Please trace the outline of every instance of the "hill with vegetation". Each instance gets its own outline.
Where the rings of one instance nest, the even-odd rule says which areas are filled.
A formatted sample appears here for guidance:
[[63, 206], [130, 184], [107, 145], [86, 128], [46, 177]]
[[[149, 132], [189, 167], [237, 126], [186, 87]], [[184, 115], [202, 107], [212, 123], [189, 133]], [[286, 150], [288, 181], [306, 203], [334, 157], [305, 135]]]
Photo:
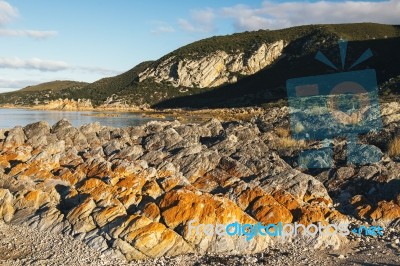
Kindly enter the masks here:
[[21, 92], [29, 92], [50, 91], [57, 91], [67, 89], [78, 89], [82, 88], [87, 85], [89, 84], [85, 82], [71, 81], [64, 81], [56, 80], [58, 81], [53, 81], [31, 86], [26, 87], [18, 91]]
[[[375, 69], [382, 96], [386, 98], [395, 97], [399, 93], [400, 71], [400, 26], [369, 23], [353, 24], [315, 25], [302, 26], [279, 30], [262, 30], [208, 38], [182, 47], [168, 54], [156, 61], [145, 62], [118, 76], [102, 79], [90, 84], [79, 83], [60, 86], [58, 82], [29, 87], [19, 91], [0, 94], [0, 104], [8, 104], [31, 105], [38, 102], [43, 103], [61, 98], [78, 99], [91, 99], [94, 106], [112, 102], [118, 102], [130, 105], [140, 105], [147, 104], [154, 107], [191, 107], [195, 108], [214, 107], [233, 107], [272, 104], [284, 101], [286, 96], [285, 86], [288, 79], [299, 77], [333, 73], [338, 72], [314, 59], [318, 51], [323, 52], [335, 65], [340, 66], [340, 53], [337, 44], [339, 40], [349, 40], [346, 66], [353, 64], [365, 50], [372, 49], [373, 57], [351, 70]], [[248, 58], [264, 44], [272, 44], [281, 40], [286, 44], [273, 62], [252, 74], [235, 73], [235, 79], [212, 87], [184, 86], [171, 82], [172, 78], [181, 82], [177, 68], [197, 60], [212, 61], [214, 54], [223, 52], [230, 56], [243, 56], [237, 58]], [[165, 64], [170, 65], [163, 77], [157, 77], [159, 70], [165, 71]], [[151, 74], [142, 78], [145, 72]]]

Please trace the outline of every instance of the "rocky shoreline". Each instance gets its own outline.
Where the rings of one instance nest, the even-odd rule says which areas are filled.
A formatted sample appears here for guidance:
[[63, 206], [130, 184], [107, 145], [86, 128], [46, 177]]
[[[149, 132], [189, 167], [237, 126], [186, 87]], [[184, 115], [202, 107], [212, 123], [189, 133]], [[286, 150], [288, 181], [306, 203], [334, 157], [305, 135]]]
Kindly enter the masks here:
[[[295, 163], [298, 153], [306, 148], [321, 145], [314, 141], [300, 145], [286, 134], [289, 123], [287, 108], [272, 108], [248, 121], [222, 121], [214, 119], [198, 124], [189, 124], [176, 121], [159, 122], [154, 121], [142, 126], [123, 128], [111, 128], [95, 123], [75, 128], [65, 119], [51, 126], [44, 121], [8, 130], [0, 130], [0, 219], [14, 226], [26, 226], [43, 231], [66, 235], [83, 242], [105, 256], [128, 261], [179, 256], [193, 253], [197, 256], [208, 254], [239, 254], [246, 259], [247, 254], [261, 254], [279, 244], [279, 239], [266, 236], [257, 236], [249, 242], [240, 237], [222, 237], [190, 234], [187, 229], [188, 222], [193, 219], [205, 224], [226, 224], [237, 221], [243, 223], [300, 223], [306, 225], [320, 222], [324, 224], [346, 222], [356, 225], [367, 223], [394, 230], [393, 236], [389, 240], [393, 254], [398, 254], [400, 246], [395, 241], [400, 230], [400, 158], [387, 155], [387, 142], [400, 134], [400, 103], [382, 105], [382, 116], [385, 127], [382, 132], [370, 133], [360, 138], [363, 143], [374, 145], [382, 151], [383, 159], [378, 163], [362, 166], [348, 166], [339, 162], [345, 161], [345, 140], [334, 140], [336, 164], [334, 168], [312, 171], [300, 169]], [[342, 249], [352, 240], [337, 236], [330, 237], [318, 236], [308, 243], [309, 248], [322, 249]], [[252, 259], [262, 255], [247, 255]]]

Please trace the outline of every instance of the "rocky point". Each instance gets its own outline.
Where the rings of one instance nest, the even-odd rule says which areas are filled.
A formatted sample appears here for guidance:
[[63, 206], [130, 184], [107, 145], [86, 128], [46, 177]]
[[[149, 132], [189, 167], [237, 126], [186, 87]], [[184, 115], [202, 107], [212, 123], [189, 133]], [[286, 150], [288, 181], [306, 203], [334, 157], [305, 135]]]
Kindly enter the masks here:
[[[393, 228], [400, 225], [400, 163], [398, 158], [387, 156], [387, 142], [400, 132], [400, 104], [383, 105], [384, 131], [377, 133], [369, 133], [361, 138], [362, 142], [374, 145], [382, 151], [383, 157], [379, 163], [360, 166], [344, 165], [346, 140], [334, 140], [335, 159], [337, 163], [333, 169], [303, 170], [295, 162], [300, 149], [318, 146], [316, 141], [299, 145], [277, 129], [289, 128], [288, 108], [272, 108], [248, 122], [241, 121], [225, 122], [214, 119], [200, 124], [187, 124], [176, 121], [166, 122], [150, 122], [142, 126], [119, 128], [108, 127], [95, 123], [75, 128], [65, 119], [53, 125], [42, 122], [0, 131], [0, 219], [9, 224], [24, 225], [44, 231], [62, 233], [82, 241], [103, 254], [131, 260], [188, 254], [225, 253], [257, 253], [274, 245], [279, 240], [266, 236], [258, 236], [248, 242], [241, 237], [194, 234], [188, 231], [188, 221], [195, 220], [202, 224], [255, 223], [300, 223], [306, 225], [313, 223], [365, 222]], [[337, 248], [348, 240], [344, 238], [317, 238], [313, 246]]]

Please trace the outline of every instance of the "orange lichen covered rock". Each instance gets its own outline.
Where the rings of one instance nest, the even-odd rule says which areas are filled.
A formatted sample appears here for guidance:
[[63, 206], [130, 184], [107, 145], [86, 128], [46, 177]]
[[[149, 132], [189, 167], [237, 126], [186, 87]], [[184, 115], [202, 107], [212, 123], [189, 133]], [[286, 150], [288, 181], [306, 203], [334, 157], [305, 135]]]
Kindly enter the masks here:
[[292, 211], [297, 209], [301, 206], [300, 205], [294, 197], [289, 193], [283, 190], [279, 190], [275, 192], [272, 195], [275, 200], [282, 205], [287, 209], [290, 211]]
[[359, 218], [368, 218], [371, 212], [372, 208], [371, 204], [364, 196], [360, 195], [357, 195], [353, 197], [350, 202], [355, 209], [356, 212]]
[[0, 154], [0, 167], [7, 168], [11, 167], [10, 162], [15, 161], [24, 162], [28, 161], [31, 157], [32, 148], [31, 146], [21, 145], [23, 146], [19, 146], [14, 150], [16, 151], [12, 150], [7, 151], [2, 154]]
[[251, 211], [255, 218], [259, 221], [266, 225], [271, 223], [276, 224], [280, 222], [284, 223], [288, 223], [292, 222], [293, 218], [291, 212], [282, 205], [277, 202], [272, 196], [266, 195], [256, 200], [251, 207]]
[[147, 203], [143, 209], [143, 215], [152, 220], [158, 222], [160, 219], [160, 210], [157, 205], [153, 202], [149, 202], [151, 203]]
[[10, 191], [6, 189], [1, 189], [0, 187], [0, 220], [4, 220], [6, 222], [10, 222], [14, 214], [15, 210], [13, 204], [14, 198]]
[[246, 210], [249, 206], [255, 199], [260, 198], [266, 194], [261, 188], [257, 187], [253, 189], [247, 189], [243, 192], [242, 192], [238, 198], [237, 203], [239, 207], [243, 210]]
[[[185, 189], [171, 191], [165, 194], [160, 203], [161, 216], [168, 227], [177, 231], [189, 243], [194, 246], [201, 253], [208, 251], [206, 250], [217, 252], [229, 252], [234, 250], [238, 250], [244, 252], [255, 252], [263, 250], [268, 244], [271, 239], [267, 236], [257, 236], [248, 241], [238, 235], [233, 237], [226, 234], [215, 239], [215, 232], [217, 224], [228, 225], [233, 223], [244, 224], [255, 224], [258, 222], [251, 217], [240, 208], [232, 201], [225, 197], [196, 192]], [[214, 233], [206, 233], [210, 228], [214, 228]], [[196, 230], [193, 226], [198, 226]]]
[[325, 218], [325, 215], [330, 211], [327, 208], [315, 205], [310, 205], [301, 208], [301, 213], [297, 223], [299, 223], [307, 226], [308, 225], [315, 223], [321, 222], [321, 224], [327, 224], [327, 222]]
[[125, 215], [126, 215], [126, 211], [124, 207], [121, 205], [115, 205], [117, 206], [113, 206], [107, 207], [98, 212], [94, 213], [93, 216], [96, 223], [99, 227], [102, 227], [114, 220], [118, 217]]
[[146, 183], [143, 188], [143, 194], [152, 197], [153, 199], [157, 199], [160, 196], [162, 195], [163, 191], [159, 186], [155, 180], [153, 180]]
[[33, 190], [29, 191], [21, 191], [15, 200], [14, 205], [16, 209], [21, 209], [28, 208], [39, 209], [39, 207], [51, 201], [51, 199], [48, 194], [42, 191], [38, 190]]
[[87, 176], [83, 173], [78, 171], [74, 171], [67, 168], [56, 169], [55, 173], [57, 173], [57, 178], [64, 181], [68, 182], [71, 186], [75, 185], [80, 181], [82, 180]]
[[124, 178], [120, 179], [119, 182], [116, 183], [114, 187], [119, 188], [124, 188], [123, 192], [124, 191], [126, 190], [128, 194], [134, 193], [137, 194], [141, 193], [143, 187], [146, 182], [146, 178], [141, 174], [131, 174], [133, 175], [129, 175]]
[[124, 196], [118, 198], [121, 203], [123, 204], [126, 209], [130, 208], [133, 205], [137, 205], [141, 202], [142, 198], [142, 196], [138, 194], [131, 193]]
[[101, 200], [110, 200], [114, 197], [113, 196], [111, 192], [112, 188], [102, 181], [96, 178], [88, 178], [78, 189], [78, 191], [83, 194], [88, 194], [97, 202]]
[[217, 223], [229, 223], [233, 221], [244, 223], [254, 222], [254, 220], [245, 213], [235, 204], [227, 198], [214, 196], [209, 194], [199, 194], [183, 189], [181, 190], [171, 191], [165, 194], [160, 203], [160, 207], [163, 219], [170, 228], [175, 228], [180, 225], [185, 224], [190, 220], [195, 219], [199, 222], [208, 224]]
[[91, 215], [93, 211], [96, 207], [96, 205], [93, 199], [89, 198], [83, 202], [68, 213], [67, 218], [68, 220], [73, 226], [74, 231], [78, 233], [83, 233], [88, 232], [96, 228], [96, 226], [93, 219]]
[[156, 257], [165, 255], [168, 256], [174, 256], [191, 252], [194, 250], [175, 232], [169, 229], [164, 225], [158, 222], [154, 222], [148, 218], [143, 216], [132, 216], [127, 219], [126, 227], [117, 235], [142, 253], [149, 257]]
[[384, 223], [390, 221], [400, 218], [400, 206], [393, 201], [380, 201], [375, 209], [371, 212], [370, 216], [373, 220], [377, 221], [378, 220]]
[[162, 189], [167, 192], [171, 190], [177, 186], [183, 183], [181, 178], [177, 177], [169, 177], [167, 178], [166, 178], [161, 181], [160, 182]]
[[[280, 150], [270, 144], [277, 140], [274, 131], [276, 125], [281, 125], [287, 113], [277, 108], [264, 117], [257, 118], [257, 123], [240, 121], [223, 123], [215, 119], [204, 123], [187, 125], [176, 121], [154, 121], [144, 125], [125, 128], [112, 128], [95, 123], [76, 128], [66, 120], [61, 120], [52, 127], [45, 123], [34, 123], [26, 127], [0, 131], [0, 220], [28, 225], [38, 229], [70, 234], [98, 250], [108, 254], [115, 253], [129, 260], [184, 254], [192, 252], [201, 253], [248, 253], [263, 251], [274, 239], [267, 236], [256, 236], [248, 242], [245, 236], [216, 235], [216, 225], [240, 224], [299, 223], [306, 225], [321, 223], [335, 223], [346, 221], [349, 215], [378, 223], [388, 223], [400, 217], [400, 196], [398, 192], [398, 172], [400, 164], [389, 158], [383, 163], [358, 167], [336, 167], [319, 171], [306, 171], [281, 158], [282, 153], [289, 158], [297, 157], [298, 148]], [[343, 204], [343, 214], [336, 210], [333, 202]], [[341, 157], [342, 144], [335, 148]]]

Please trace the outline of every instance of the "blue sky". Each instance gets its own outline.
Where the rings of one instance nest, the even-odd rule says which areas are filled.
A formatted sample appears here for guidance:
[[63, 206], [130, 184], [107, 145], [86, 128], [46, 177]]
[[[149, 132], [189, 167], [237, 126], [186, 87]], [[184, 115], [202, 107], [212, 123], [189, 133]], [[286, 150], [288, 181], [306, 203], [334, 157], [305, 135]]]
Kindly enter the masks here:
[[169, 0], [138, 1], [130, 0], [89, 0], [81, 1], [73, 0], [65, 1], [37, 0], [33, 1], [23, 0], [0, 0], [0, 92], [12, 90], [39, 83], [54, 80], [75, 80], [91, 82], [101, 78], [118, 74], [128, 70], [142, 61], [157, 59], [167, 53], [184, 45], [200, 39], [215, 35], [222, 35], [249, 30], [283, 28], [296, 25], [322, 23], [373, 22], [400, 24], [400, 0], [376, 1], [303, 1], [297, 0], [277, 1], [211, 0], [199, 1], [187, 0], [183, 1]]

